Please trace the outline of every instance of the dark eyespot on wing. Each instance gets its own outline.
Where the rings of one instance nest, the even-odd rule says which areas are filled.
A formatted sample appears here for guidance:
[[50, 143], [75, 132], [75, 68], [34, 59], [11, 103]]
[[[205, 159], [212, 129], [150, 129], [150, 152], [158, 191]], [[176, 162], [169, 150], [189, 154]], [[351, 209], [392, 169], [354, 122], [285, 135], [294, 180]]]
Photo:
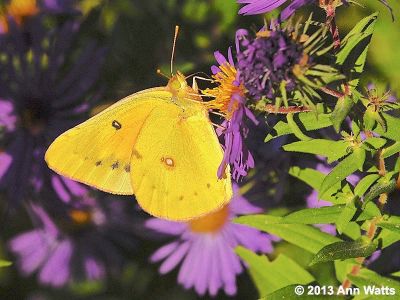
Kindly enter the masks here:
[[112, 122], [112, 126], [117, 130], [118, 130], [122, 128], [122, 124], [117, 121], [118, 120], [113, 120]]
[[113, 169], [117, 169], [119, 166], [119, 162], [117, 161], [115, 162], [111, 165], [112, 170]]
[[102, 161], [98, 161], [95, 163], [96, 166], [100, 166], [102, 163]]
[[125, 165], [124, 169], [125, 171], [125, 172], [129, 173], [131, 169], [129, 164]]

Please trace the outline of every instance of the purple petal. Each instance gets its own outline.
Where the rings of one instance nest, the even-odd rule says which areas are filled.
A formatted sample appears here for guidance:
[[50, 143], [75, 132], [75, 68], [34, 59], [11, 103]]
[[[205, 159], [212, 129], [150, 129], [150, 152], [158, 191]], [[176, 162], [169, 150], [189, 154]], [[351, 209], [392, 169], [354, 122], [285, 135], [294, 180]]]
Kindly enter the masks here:
[[57, 247], [52, 255], [42, 269], [39, 275], [40, 281], [44, 283], [50, 284], [57, 287], [64, 285], [68, 281], [70, 274], [70, 261], [73, 249], [72, 244], [69, 240], [63, 240]]
[[185, 223], [173, 222], [155, 218], [151, 218], [145, 222], [145, 227], [159, 232], [162, 233], [170, 235], [179, 235], [185, 230], [187, 226]]
[[239, 14], [247, 15], [260, 14], [265, 13], [271, 11], [280, 6], [288, 0], [255, 0], [241, 8], [239, 11]]
[[189, 242], [185, 242], [180, 245], [175, 250], [161, 265], [159, 270], [161, 274], [164, 274], [169, 272], [179, 264], [183, 258], [187, 253], [190, 245]]
[[0, 180], [1, 180], [8, 170], [10, 166], [11, 165], [13, 160], [12, 156], [7, 153], [4, 152], [0, 152]]
[[218, 64], [222, 66], [223, 65], [227, 63], [227, 61], [224, 55], [219, 51], [215, 51], [214, 54], [215, 59], [217, 60]]
[[105, 274], [105, 272], [104, 265], [100, 262], [92, 257], [87, 257], [85, 260], [84, 264], [86, 272], [88, 279], [93, 280], [98, 280], [104, 278]]
[[153, 254], [150, 258], [150, 261], [153, 262], [157, 262], [161, 260], [162, 260], [168, 256], [178, 247], [179, 243], [180, 242], [173, 242], [168, 244], [167, 244], [160, 248], [155, 252]]
[[53, 175], [51, 179], [52, 185], [54, 189], [59, 197], [63, 202], [68, 203], [70, 202], [71, 198], [70, 194], [68, 193], [61, 181], [60, 176], [56, 175]]

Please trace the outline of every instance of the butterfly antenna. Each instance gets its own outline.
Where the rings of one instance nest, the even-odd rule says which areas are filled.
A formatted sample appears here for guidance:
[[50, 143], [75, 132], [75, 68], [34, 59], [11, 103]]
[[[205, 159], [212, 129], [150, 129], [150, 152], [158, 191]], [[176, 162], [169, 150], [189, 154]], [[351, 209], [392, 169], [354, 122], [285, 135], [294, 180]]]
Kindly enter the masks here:
[[177, 37], [179, 32], [179, 27], [177, 24], [175, 27], [175, 30], [173, 42], [173, 46], [171, 56], [170, 66], [171, 76], [173, 73], [173, 62], [175, 53], [175, 49]]
[[157, 74], [162, 76], [168, 79], [168, 80], [171, 78], [163, 73], [162, 72], [160, 69], [157, 69]]

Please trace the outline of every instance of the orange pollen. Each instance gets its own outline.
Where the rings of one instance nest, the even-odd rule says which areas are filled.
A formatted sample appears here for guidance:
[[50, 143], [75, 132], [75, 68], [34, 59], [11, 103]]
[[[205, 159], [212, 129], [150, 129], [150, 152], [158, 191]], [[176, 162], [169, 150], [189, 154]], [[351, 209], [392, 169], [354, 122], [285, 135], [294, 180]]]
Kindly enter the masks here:
[[69, 214], [73, 221], [77, 224], [86, 224], [91, 221], [91, 215], [89, 212], [75, 209], [69, 212]]
[[201, 233], [216, 233], [228, 222], [229, 218], [229, 210], [228, 206], [224, 206], [223, 208], [215, 212], [206, 215], [197, 219], [188, 222], [192, 232]]
[[240, 96], [244, 96], [245, 88], [243, 84], [236, 86], [234, 83], [236, 79], [237, 71], [235, 68], [228, 63], [220, 66], [219, 67], [221, 71], [212, 76], [214, 80], [218, 85], [218, 86], [212, 89], [207, 89], [202, 92], [205, 96], [214, 98], [214, 99], [205, 103], [206, 107], [209, 109], [216, 109], [223, 113], [227, 119], [231, 119], [232, 115], [238, 107], [238, 103], [231, 101], [232, 96], [236, 94]]

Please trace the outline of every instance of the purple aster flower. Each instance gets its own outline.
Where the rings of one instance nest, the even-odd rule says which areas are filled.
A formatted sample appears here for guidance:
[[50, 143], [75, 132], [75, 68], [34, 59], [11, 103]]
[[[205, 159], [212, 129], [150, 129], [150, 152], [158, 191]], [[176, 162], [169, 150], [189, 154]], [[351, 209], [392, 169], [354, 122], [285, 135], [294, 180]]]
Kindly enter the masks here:
[[278, 107], [283, 103], [287, 106], [289, 101], [301, 103], [307, 107], [313, 107], [313, 98], [320, 98], [316, 90], [325, 86], [329, 83], [343, 78], [334, 67], [317, 63], [317, 53], [322, 56], [324, 52], [318, 52], [324, 45], [326, 37], [322, 27], [318, 28], [315, 35], [309, 36], [306, 32], [309, 26], [293, 26], [291, 21], [284, 26], [273, 22], [269, 29], [265, 28], [258, 32], [255, 37], [250, 36], [247, 31], [242, 29], [237, 32], [237, 68], [239, 81], [244, 84], [249, 98], [256, 101], [262, 100], [273, 101]]
[[[239, 10], [239, 14], [248, 15], [263, 14], [271, 11], [285, 4], [289, 0], [236, 0], [240, 4], [246, 4]], [[281, 20], [284, 20], [291, 16], [295, 11], [303, 6], [311, 3], [316, 1], [310, 0], [292, 0], [286, 8], [282, 10], [280, 17]]]
[[[323, 201], [325, 200], [320, 200], [318, 197], [318, 191], [314, 190], [306, 197], [307, 207], [312, 208], [317, 208], [327, 206], [331, 206], [332, 204], [331, 202]], [[319, 225], [315, 225], [318, 227], [324, 232], [334, 235], [336, 235], [336, 226], [332, 224], [321, 224]], [[322, 173], [327, 174], [333, 169], [329, 166], [324, 163], [318, 163], [316, 169], [318, 171]], [[360, 179], [360, 177], [354, 174], [353, 174], [349, 176], [348, 175], [347, 180], [351, 185], [355, 186]]]
[[219, 65], [218, 67], [214, 65], [211, 68], [213, 75], [213, 80], [219, 85], [212, 89], [207, 89], [203, 91], [203, 95], [214, 98], [214, 99], [206, 103], [207, 107], [211, 109], [217, 109], [224, 115], [225, 120], [217, 131], [219, 136], [223, 136], [224, 142], [224, 156], [217, 173], [219, 178], [224, 176], [227, 165], [231, 164], [233, 168], [232, 176], [236, 180], [247, 174], [248, 169], [254, 167], [254, 160], [252, 155], [248, 150], [243, 140], [248, 135], [248, 129], [245, 123], [246, 118], [250, 120], [255, 124], [259, 124], [253, 114], [245, 105], [246, 101], [244, 88], [243, 84], [239, 81], [233, 60], [231, 48], [228, 49], [228, 60], [218, 51], [214, 53], [216, 59]]
[[149, 219], [146, 223], [146, 227], [164, 234], [177, 237], [174, 240], [160, 248], [151, 256], [151, 262], [163, 261], [159, 270], [161, 274], [168, 273], [181, 263], [177, 281], [187, 289], [193, 287], [199, 295], [203, 295], [207, 292], [214, 297], [222, 288], [228, 296], [236, 294], [236, 276], [244, 270], [239, 257], [233, 252], [236, 246], [241, 245], [255, 251], [266, 253], [272, 252], [272, 242], [275, 238], [252, 228], [232, 223], [231, 220], [237, 215], [259, 213], [260, 209], [252, 205], [243, 197], [238, 194], [238, 186], [234, 186], [234, 197], [228, 205], [218, 211], [197, 219], [184, 223], [167, 221], [155, 218]]
[[[89, 280], [102, 280], [108, 275], [113, 274], [118, 275], [122, 268], [124, 260], [120, 249], [121, 245], [131, 250], [135, 243], [135, 226], [132, 222], [132, 213], [134, 206], [131, 201], [119, 199], [104, 199], [98, 200], [91, 197], [88, 190], [80, 184], [61, 177], [53, 177], [53, 184], [57, 192], [66, 203], [57, 203], [58, 207], [53, 209], [51, 215], [41, 206], [33, 203], [30, 207], [30, 212], [36, 228], [19, 234], [8, 242], [10, 251], [17, 257], [17, 266], [23, 275], [27, 276], [34, 273], [38, 273], [38, 281], [42, 284], [57, 287], [65, 285], [72, 281]], [[56, 220], [50, 216], [57, 216]]]
[[90, 92], [98, 76], [104, 55], [104, 49], [97, 48], [94, 42], [89, 41], [81, 52], [75, 53], [78, 49], [71, 54], [80, 54], [74, 63], [69, 62], [70, 67], [66, 67], [67, 53], [72, 51], [72, 44], [79, 29], [79, 24], [74, 22], [66, 22], [61, 26], [46, 32], [40, 17], [29, 19], [27, 26], [18, 27], [14, 22], [10, 22], [10, 29], [9, 34], [1, 36], [0, 53], [5, 59], [0, 60], [0, 157], [8, 163], [1, 166], [0, 179], [0, 192], [5, 192], [8, 197], [9, 203], [18, 203], [33, 191], [38, 192], [45, 181], [49, 182], [51, 173], [44, 162], [44, 153], [48, 146], [58, 135], [86, 118], [85, 114], [89, 107], [88, 102], [83, 99], [93, 100], [93, 96]]

